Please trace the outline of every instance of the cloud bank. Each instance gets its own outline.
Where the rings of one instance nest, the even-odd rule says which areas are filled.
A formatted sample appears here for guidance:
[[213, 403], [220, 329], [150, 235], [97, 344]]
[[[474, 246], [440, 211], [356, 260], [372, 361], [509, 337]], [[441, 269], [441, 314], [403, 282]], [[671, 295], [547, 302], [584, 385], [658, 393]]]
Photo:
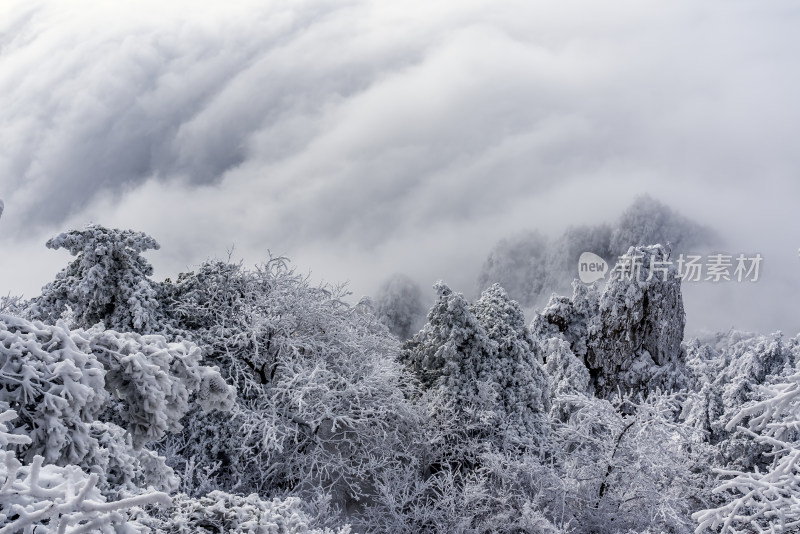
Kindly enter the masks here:
[[34, 294], [67, 260], [42, 246], [53, 233], [90, 222], [145, 231], [161, 242], [162, 250], [150, 255], [159, 276], [170, 276], [210, 256], [224, 257], [230, 248], [249, 264], [264, 259], [269, 248], [329, 281], [349, 280], [356, 295], [372, 293], [389, 273], [404, 272], [427, 287], [438, 277], [469, 293], [489, 249], [501, 237], [531, 228], [555, 236], [571, 225], [611, 221], [638, 195], [645, 192], [727, 236], [731, 253], [759, 251], [766, 256], [762, 285], [701, 289], [715, 295], [687, 303], [689, 327], [799, 330], [796, 280], [800, 274], [795, 200], [800, 192], [796, 143], [800, 129], [797, 9], [793, 2], [641, 2], [410, 1], [402, 2], [305, 0], [277, 2], [9, 2], [0, 7], [0, 194], [6, 204], [0, 228], [0, 292]]

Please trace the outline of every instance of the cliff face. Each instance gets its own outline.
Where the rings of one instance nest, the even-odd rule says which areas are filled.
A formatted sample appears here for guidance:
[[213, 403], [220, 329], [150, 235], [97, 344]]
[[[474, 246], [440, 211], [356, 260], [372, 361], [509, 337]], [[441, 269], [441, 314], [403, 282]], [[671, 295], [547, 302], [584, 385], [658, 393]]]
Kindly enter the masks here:
[[576, 283], [572, 299], [554, 297], [540, 315], [534, 319], [531, 328], [538, 338], [560, 337], [569, 342], [572, 352], [583, 360], [590, 373], [595, 392], [598, 396], [607, 397], [619, 391], [641, 392], [658, 388], [671, 389], [683, 381], [681, 344], [685, 326], [685, 315], [677, 270], [669, 261], [669, 252], [664, 246], [633, 246], [611, 273], [608, 281], [603, 289]]

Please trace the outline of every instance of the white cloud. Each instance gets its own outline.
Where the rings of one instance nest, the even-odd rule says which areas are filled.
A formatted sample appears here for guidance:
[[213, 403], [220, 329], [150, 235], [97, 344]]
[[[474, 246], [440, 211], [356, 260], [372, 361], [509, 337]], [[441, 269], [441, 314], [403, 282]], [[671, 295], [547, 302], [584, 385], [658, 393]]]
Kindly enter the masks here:
[[[279, 2], [14, 2], [2, 5], [0, 54], [0, 194], [7, 202], [0, 228], [0, 291], [34, 293], [66, 260], [43, 247], [47, 235], [90, 221], [147, 231], [161, 241], [163, 250], [149, 254], [163, 277], [211, 256], [223, 256], [231, 244], [250, 263], [264, 258], [268, 247], [329, 280], [350, 279], [356, 293], [371, 292], [387, 274], [406, 270], [426, 285], [441, 276], [466, 292], [472, 290], [481, 261], [495, 240], [520, 228], [539, 228], [553, 235], [571, 223], [611, 220], [638, 193], [648, 191], [687, 214], [737, 236], [730, 246], [797, 251], [791, 229], [799, 222], [792, 201], [798, 194], [796, 141], [800, 124], [797, 20], [792, 3], [611, 1], [388, 2], [307, 0]], [[759, 307], [767, 296], [779, 298], [770, 323], [800, 330], [787, 294], [766, 289], [747, 295], [737, 306]], [[767, 328], [760, 315], [724, 310], [740, 327]], [[783, 261], [779, 283], [793, 279], [795, 265]], [[717, 327], [710, 314], [693, 320]]]

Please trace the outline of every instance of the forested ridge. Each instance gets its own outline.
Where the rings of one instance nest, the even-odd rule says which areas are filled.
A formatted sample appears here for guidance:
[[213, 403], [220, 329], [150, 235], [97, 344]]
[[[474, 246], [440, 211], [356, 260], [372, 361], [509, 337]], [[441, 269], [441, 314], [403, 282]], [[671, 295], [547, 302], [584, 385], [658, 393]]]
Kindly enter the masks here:
[[[667, 259], [673, 249], [657, 235], [627, 234], [621, 229], [640, 227], [623, 221], [618, 228], [571, 229], [564, 239], [607, 243], [604, 255], [635, 253], [644, 258], [642, 278], [609, 277], [590, 285], [573, 282], [571, 296], [553, 296], [528, 321], [515, 297], [493, 279], [516, 246], [499, 245], [483, 269], [480, 297], [472, 301], [440, 280], [434, 285], [435, 299], [420, 328], [415, 319], [424, 305], [412, 281], [399, 276], [391, 279], [376, 298], [350, 302], [346, 287], [314, 284], [282, 257], [269, 257], [253, 268], [230, 261], [207, 261], [173, 280], [155, 281], [146, 254], [160, 246], [151, 235], [93, 224], [54, 236], [46, 246], [68, 251], [74, 258], [35, 298], [2, 298], [0, 317], [0, 532], [327, 533], [701, 533], [790, 532], [800, 530], [800, 337], [730, 331], [701, 339], [684, 339], [685, 310], [674, 266], [665, 276], [649, 276], [648, 265]], [[550, 265], [573, 262], [578, 243], [565, 260], [546, 247]], [[523, 290], [533, 302], [549, 283]]]

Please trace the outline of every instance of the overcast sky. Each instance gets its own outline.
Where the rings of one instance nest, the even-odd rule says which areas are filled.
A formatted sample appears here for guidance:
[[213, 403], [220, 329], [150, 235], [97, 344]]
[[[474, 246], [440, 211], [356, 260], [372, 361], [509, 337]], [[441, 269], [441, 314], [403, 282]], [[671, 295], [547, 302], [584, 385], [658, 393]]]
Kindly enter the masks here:
[[330, 281], [348, 281], [356, 296], [370, 293], [392, 272], [405, 272], [427, 287], [443, 277], [455, 289], [471, 294], [483, 259], [496, 240], [527, 227], [555, 236], [570, 224], [614, 220], [635, 196], [645, 192], [727, 236], [726, 253], [759, 252], [764, 256], [762, 279], [755, 284], [697, 285], [686, 298], [691, 328], [800, 331], [800, 209], [800, 104], [800, 6], [794, 1], [473, 1], [166, 1], [3, 1], [0, 5], [0, 196], [6, 203], [0, 226], [0, 293], [33, 295], [69, 261], [68, 253], [43, 247], [51, 235], [90, 222], [145, 231], [161, 242], [162, 250], [148, 253], [159, 280], [229, 251], [250, 265], [266, 258], [268, 250], [289, 256], [298, 268]]

